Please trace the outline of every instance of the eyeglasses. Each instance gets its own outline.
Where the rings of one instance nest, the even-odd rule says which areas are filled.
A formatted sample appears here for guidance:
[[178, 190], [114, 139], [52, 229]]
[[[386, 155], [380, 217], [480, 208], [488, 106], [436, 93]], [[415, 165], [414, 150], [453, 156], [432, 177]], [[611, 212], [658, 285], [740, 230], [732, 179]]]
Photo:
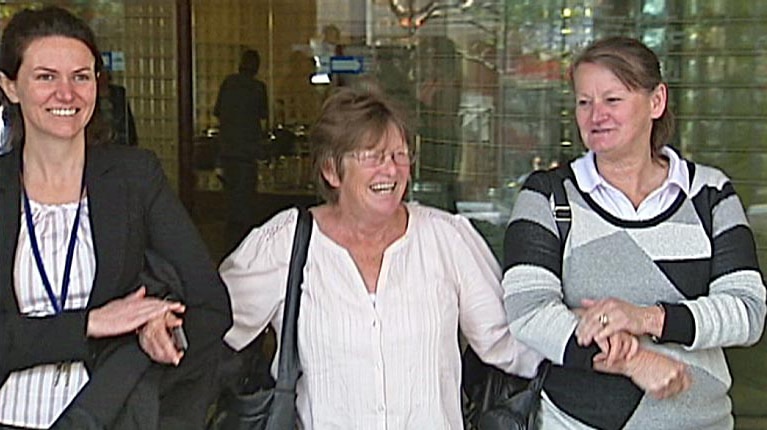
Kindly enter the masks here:
[[417, 155], [411, 151], [399, 151], [387, 153], [381, 150], [364, 150], [347, 153], [346, 155], [355, 158], [362, 167], [371, 168], [378, 167], [386, 163], [387, 160], [391, 159], [395, 165], [402, 166], [408, 166], [414, 164]]

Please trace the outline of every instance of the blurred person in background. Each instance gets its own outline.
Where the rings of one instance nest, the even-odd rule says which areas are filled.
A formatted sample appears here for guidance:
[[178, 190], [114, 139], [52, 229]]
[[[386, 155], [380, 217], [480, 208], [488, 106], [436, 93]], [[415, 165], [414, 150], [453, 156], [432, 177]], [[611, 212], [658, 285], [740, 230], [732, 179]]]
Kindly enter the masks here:
[[132, 146], [137, 146], [138, 142], [135, 123], [132, 111], [127, 99], [126, 88], [112, 82], [112, 76], [110, 71], [104, 69], [98, 78], [98, 92], [100, 112], [104, 122], [111, 125], [113, 133], [113, 143]]
[[257, 78], [261, 62], [259, 52], [255, 50], [245, 50], [242, 55], [238, 72], [225, 78], [219, 90], [213, 113], [220, 121], [220, 146], [219, 160], [223, 173], [223, 183], [227, 206], [226, 235], [228, 250], [240, 241], [255, 221], [255, 194], [257, 183], [257, 174], [256, 159], [262, 156], [259, 145], [263, 143], [266, 124], [269, 116], [266, 85]]

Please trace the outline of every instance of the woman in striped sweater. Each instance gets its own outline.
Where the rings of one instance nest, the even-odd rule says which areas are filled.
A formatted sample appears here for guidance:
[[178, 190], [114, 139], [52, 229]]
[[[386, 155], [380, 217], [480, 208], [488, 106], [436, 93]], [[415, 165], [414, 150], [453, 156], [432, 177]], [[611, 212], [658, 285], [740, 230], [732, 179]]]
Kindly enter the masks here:
[[[685, 160], [667, 145], [673, 133], [673, 121], [667, 106], [668, 88], [661, 78], [659, 60], [649, 48], [634, 39], [615, 37], [594, 42], [574, 61], [571, 77], [575, 95], [577, 124], [588, 153], [557, 171], [533, 173], [526, 182], [515, 205], [506, 239], [504, 286], [505, 306], [513, 335], [547, 356], [554, 364], [545, 383], [538, 427], [545, 429], [732, 429], [731, 401], [727, 393], [732, 382], [722, 348], [755, 344], [762, 333], [765, 315], [765, 289], [758, 266], [754, 240], [739, 199], [727, 177], [721, 171]], [[559, 208], [555, 219], [552, 192], [558, 180], [569, 200], [569, 213]], [[568, 237], [560, 237], [561, 214], [570, 217]]]

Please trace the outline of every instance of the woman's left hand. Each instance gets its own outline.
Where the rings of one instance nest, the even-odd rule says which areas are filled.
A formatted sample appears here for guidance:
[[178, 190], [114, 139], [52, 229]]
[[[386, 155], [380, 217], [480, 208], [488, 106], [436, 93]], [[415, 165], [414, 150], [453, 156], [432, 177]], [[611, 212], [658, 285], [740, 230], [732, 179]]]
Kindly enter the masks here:
[[576, 313], [581, 317], [575, 333], [580, 346], [588, 346], [594, 341], [600, 343], [611, 336], [622, 331], [638, 336], [649, 334], [659, 336], [658, 327], [658, 316], [660, 316], [660, 330], [662, 330], [662, 315], [654, 315], [660, 312], [660, 308], [656, 306], [648, 307], [636, 306], [630, 303], [614, 298], [599, 300], [584, 299], [581, 303], [583, 307]]
[[170, 332], [173, 328], [183, 324], [183, 320], [172, 312], [167, 312], [166, 314], [151, 320], [138, 330], [138, 336], [140, 345], [146, 354], [156, 362], [160, 363], [178, 365], [183, 357], [183, 351], [177, 350], [172, 339]]

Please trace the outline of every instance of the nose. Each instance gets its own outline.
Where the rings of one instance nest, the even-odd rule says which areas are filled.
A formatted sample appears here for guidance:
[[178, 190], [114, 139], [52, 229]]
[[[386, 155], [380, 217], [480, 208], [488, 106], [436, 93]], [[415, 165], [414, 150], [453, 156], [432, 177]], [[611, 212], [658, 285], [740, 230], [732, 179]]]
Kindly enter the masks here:
[[73, 82], [69, 79], [65, 78], [60, 80], [56, 88], [56, 96], [59, 100], [66, 101], [71, 101], [74, 97], [74, 89]]
[[592, 103], [591, 112], [591, 120], [593, 123], [597, 123], [603, 120], [606, 116], [606, 110], [603, 103], [596, 101]]

